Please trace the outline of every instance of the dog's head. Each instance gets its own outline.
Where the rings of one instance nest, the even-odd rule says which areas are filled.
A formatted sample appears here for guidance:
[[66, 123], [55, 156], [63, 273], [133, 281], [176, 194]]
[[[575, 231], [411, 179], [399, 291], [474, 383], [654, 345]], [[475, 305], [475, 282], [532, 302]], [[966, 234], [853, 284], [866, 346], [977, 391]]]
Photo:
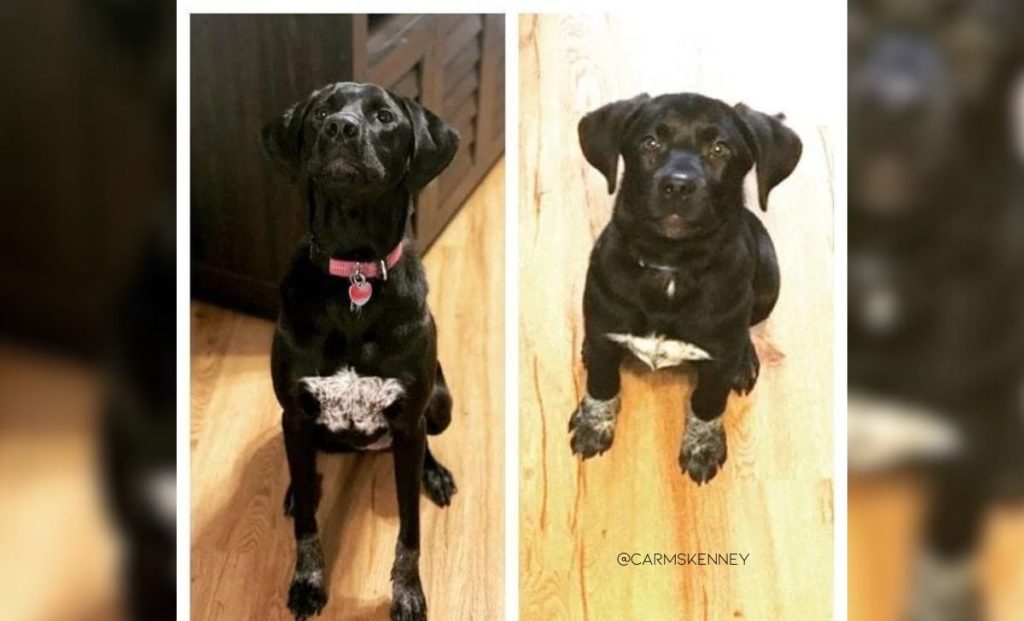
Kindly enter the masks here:
[[[849, 37], [850, 196], [857, 209], [875, 216], [901, 216], [946, 197], [951, 183], [974, 177], [969, 168], [989, 157], [1001, 154], [1008, 132], [998, 129], [1009, 110], [1005, 91], [1013, 73], [1019, 70], [1021, 18], [1024, 12], [1015, 0], [856, 0], [849, 3]], [[979, 143], [980, 157], [964, 152], [970, 142]]]
[[262, 136], [263, 153], [291, 180], [309, 183], [324, 191], [339, 190], [353, 196], [372, 198], [402, 187], [415, 193], [438, 175], [453, 159], [459, 143], [459, 135], [434, 114], [413, 101], [393, 94], [375, 85], [340, 82], [322, 87], [264, 126]]
[[741, 104], [733, 107], [714, 99], [694, 94], [674, 94], [651, 98], [645, 94], [631, 99], [614, 102], [589, 113], [578, 123], [579, 137], [585, 158], [607, 178], [609, 194], [616, 190], [619, 158], [623, 159], [625, 168], [615, 216], [618, 221], [665, 238], [682, 239], [701, 235], [733, 217], [743, 204], [743, 179], [756, 163], [760, 207], [766, 210], [769, 192], [793, 171], [801, 155], [802, 145], [796, 134], [782, 124], [781, 117], [769, 116]]

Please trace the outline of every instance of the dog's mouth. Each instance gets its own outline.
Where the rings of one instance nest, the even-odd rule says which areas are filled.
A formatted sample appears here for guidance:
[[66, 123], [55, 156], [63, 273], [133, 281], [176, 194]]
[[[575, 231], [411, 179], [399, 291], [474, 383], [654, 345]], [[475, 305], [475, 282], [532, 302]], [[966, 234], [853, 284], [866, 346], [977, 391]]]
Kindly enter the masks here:
[[368, 180], [366, 169], [357, 162], [344, 156], [331, 159], [325, 162], [321, 165], [317, 177], [323, 181], [330, 182], [364, 182]]
[[661, 234], [666, 237], [672, 239], [683, 239], [689, 235], [690, 227], [684, 219], [679, 214], [671, 214], [660, 219], [658, 223]]

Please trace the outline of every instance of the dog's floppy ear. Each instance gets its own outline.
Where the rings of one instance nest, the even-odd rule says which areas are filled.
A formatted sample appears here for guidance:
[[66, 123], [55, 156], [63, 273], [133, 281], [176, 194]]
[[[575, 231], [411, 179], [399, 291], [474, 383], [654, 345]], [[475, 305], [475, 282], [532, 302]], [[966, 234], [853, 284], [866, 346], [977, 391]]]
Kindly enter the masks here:
[[802, 143], [796, 133], [782, 123], [785, 117], [781, 114], [770, 116], [739, 103], [734, 108], [742, 121], [755, 157], [759, 204], [762, 211], [766, 211], [769, 192], [789, 176], [795, 168], [802, 154]]
[[410, 192], [415, 192], [421, 189], [442, 172], [452, 161], [458, 149], [460, 137], [456, 131], [432, 112], [410, 99], [392, 94], [393, 98], [399, 102], [412, 126], [413, 134], [413, 149], [405, 179], [405, 185]]
[[292, 105], [281, 116], [266, 123], [263, 127], [261, 135], [261, 144], [265, 157], [270, 161], [287, 177], [294, 182], [297, 178], [301, 164], [300, 160], [302, 147], [302, 129], [309, 110], [319, 91], [315, 91], [305, 99]]
[[609, 195], [615, 192], [617, 182], [619, 157], [622, 151], [623, 131], [628, 120], [639, 107], [651, 98], [645, 93], [628, 100], [622, 100], [607, 104], [586, 114], [578, 124], [579, 141], [584, 155], [588, 162], [606, 177]]

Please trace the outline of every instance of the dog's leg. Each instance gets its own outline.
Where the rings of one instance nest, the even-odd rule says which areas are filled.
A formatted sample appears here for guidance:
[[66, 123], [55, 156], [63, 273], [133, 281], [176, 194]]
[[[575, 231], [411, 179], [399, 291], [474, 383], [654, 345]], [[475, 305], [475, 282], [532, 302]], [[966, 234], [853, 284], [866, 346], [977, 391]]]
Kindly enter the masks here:
[[711, 481], [727, 459], [727, 446], [722, 417], [732, 382], [734, 368], [716, 363], [709, 363], [699, 370], [698, 384], [693, 393], [687, 415], [687, 422], [679, 458], [680, 468], [699, 484]]
[[429, 498], [440, 507], [445, 507], [449, 505], [453, 496], [457, 491], [454, 479], [450, 471], [437, 460], [432, 453], [428, 444], [426, 445], [423, 472], [423, 489]]
[[621, 404], [619, 393], [621, 384], [619, 368], [623, 357], [622, 348], [606, 339], [592, 339], [588, 337], [583, 344], [583, 359], [587, 372], [587, 393], [570, 417], [569, 428], [571, 435], [570, 444], [574, 453], [585, 459], [601, 454], [610, 448], [613, 441], [615, 425]]
[[[293, 517], [295, 508], [295, 498], [292, 485], [290, 482], [286, 491], [283, 506], [284, 504], [284, 513], [286, 517]], [[322, 492], [322, 476], [317, 472], [316, 479], [314, 506], [318, 506]]]
[[325, 605], [327, 597], [325, 586], [324, 561], [318, 534], [315, 514], [318, 500], [319, 477], [316, 470], [316, 449], [312, 439], [312, 424], [309, 416], [298, 409], [283, 411], [282, 424], [291, 482], [289, 490], [292, 500], [292, 514], [297, 545], [296, 564], [288, 595], [288, 607], [297, 620], [301, 621], [319, 613]]
[[426, 603], [421, 584], [418, 566], [420, 543], [419, 496], [423, 475], [426, 440], [425, 425], [421, 415], [417, 415], [415, 423], [409, 426], [395, 425], [392, 432], [394, 437], [393, 448], [400, 526], [394, 562], [391, 574], [393, 592], [390, 613], [391, 621], [424, 621], [426, 617]]
[[760, 362], [755, 348], [748, 336], [745, 346], [745, 352], [740, 363], [737, 367], [733, 380], [732, 389], [741, 395], [747, 394], [753, 390], [759, 376]]
[[444, 377], [440, 362], [438, 362], [433, 391], [427, 405], [425, 416], [427, 434], [432, 435], [437, 435], [443, 432], [449, 425], [451, 421], [452, 403], [452, 398]]
[[982, 530], [982, 524], [989, 502], [986, 481], [990, 473], [988, 467], [970, 459], [961, 459], [938, 467], [936, 471], [935, 492], [930, 501], [924, 545], [917, 562], [913, 589], [910, 598], [908, 618], [912, 621], [967, 621], [981, 618], [979, 586], [975, 558]]

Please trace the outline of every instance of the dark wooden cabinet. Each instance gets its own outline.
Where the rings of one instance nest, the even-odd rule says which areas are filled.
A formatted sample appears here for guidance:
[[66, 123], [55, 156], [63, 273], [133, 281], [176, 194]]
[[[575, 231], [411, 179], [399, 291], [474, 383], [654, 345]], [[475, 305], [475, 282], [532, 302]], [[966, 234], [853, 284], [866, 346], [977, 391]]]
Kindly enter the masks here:
[[371, 82], [418, 100], [457, 128], [462, 138], [459, 152], [448, 169], [418, 195], [412, 230], [422, 251], [427, 249], [504, 150], [504, 18], [500, 15], [451, 15], [193, 15], [191, 19], [191, 239], [193, 296], [263, 315], [276, 314], [278, 281], [305, 231], [305, 209], [295, 188], [274, 172], [261, 155], [259, 140], [261, 125], [321, 85], [337, 81]]

